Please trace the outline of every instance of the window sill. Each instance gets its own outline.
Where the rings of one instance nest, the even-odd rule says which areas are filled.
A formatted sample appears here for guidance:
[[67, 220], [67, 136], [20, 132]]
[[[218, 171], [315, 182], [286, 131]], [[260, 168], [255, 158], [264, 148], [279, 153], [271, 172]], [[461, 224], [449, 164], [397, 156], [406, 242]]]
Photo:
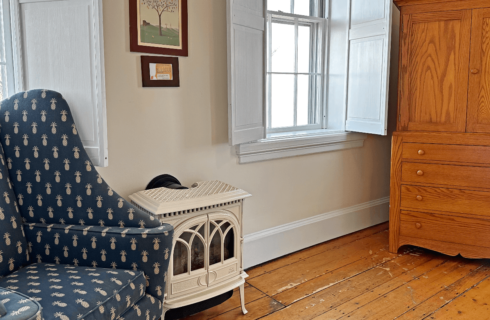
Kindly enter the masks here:
[[344, 132], [325, 130], [316, 130], [312, 131], [269, 134], [267, 138], [259, 141], [239, 145], [236, 149], [240, 164], [256, 162], [282, 158], [303, 155], [356, 148], [362, 147], [368, 135], [362, 133]]

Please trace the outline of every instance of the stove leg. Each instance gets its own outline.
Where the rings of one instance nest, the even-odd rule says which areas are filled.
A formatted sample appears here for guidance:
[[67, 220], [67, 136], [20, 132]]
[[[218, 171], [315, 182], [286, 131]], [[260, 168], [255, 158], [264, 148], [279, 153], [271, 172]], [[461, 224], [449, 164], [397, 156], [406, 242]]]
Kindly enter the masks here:
[[245, 307], [244, 289], [244, 284], [242, 284], [239, 289], [240, 293], [241, 306], [242, 310], [242, 311], [244, 315], [248, 313], [248, 312]]
[[162, 315], [160, 320], [165, 320], [165, 315], [166, 313], [169, 309], [165, 307], [162, 307]]

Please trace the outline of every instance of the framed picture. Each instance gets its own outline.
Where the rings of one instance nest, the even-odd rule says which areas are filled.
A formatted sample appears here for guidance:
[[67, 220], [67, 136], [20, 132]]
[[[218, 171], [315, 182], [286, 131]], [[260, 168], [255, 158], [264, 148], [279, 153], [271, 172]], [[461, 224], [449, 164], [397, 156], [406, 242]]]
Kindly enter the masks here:
[[187, 0], [129, 0], [130, 10], [130, 50], [133, 52], [138, 52], [167, 55], [188, 56], [188, 29]]
[[141, 56], [142, 75], [142, 79], [143, 87], [179, 87], [180, 85], [179, 68], [178, 57], [168, 57], [146, 56]]

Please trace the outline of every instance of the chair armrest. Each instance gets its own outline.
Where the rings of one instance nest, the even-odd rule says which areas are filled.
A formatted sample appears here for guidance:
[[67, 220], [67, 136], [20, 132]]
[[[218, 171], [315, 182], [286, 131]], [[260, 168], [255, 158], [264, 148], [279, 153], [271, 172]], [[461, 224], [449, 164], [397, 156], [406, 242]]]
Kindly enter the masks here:
[[0, 287], [0, 300], [4, 301], [5, 303], [0, 302], [0, 310], [3, 306], [3, 309], [0, 313], [0, 319], [19, 320], [26, 320], [42, 319], [42, 308], [38, 301], [34, 299], [19, 292], [14, 291], [8, 288]]
[[170, 254], [172, 249], [173, 226], [167, 224], [154, 228], [126, 228], [91, 226], [67, 225], [49, 225], [37, 223], [23, 225], [29, 248], [31, 262], [43, 262], [84, 266], [133, 270], [139, 269], [143, 271], [147, 279], [148, 293], [163, 300]]
[[7, 313], [7, 311], [2, 301], [0, 301], [0, 317], [2, 317], [6, 315]]

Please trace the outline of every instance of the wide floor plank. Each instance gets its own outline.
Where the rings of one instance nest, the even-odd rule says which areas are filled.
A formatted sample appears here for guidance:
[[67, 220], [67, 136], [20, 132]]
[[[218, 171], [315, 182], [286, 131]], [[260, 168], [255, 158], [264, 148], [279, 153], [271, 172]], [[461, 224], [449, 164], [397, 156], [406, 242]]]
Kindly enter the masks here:
[[284, 306], [275, 300], [269, 297], [264, 297], [245, 305], [248, 312], [246, 315], [243, 315], [241, 308], [236, 308], [230, 311], [217, 316], [211, 319], [222, 320], [231, 320], [235, 319], [242, 320], [246, 320], [257, 319], [284, 308]]
[[188, 318], [190, 320], [229, 319], [303, 320], [318, 319], [374, 319], [378, 320], [455, 319], [490, 319], [490, 311], [488, 299], [490, 295], [490, 260], [475, 260], [447, 256], [427, 250], [409, 246], [404, 247], [396, 254], [388, 253], [388, 224], [383, 224], [315, 246], [256, 267], [246, 271], [250, 276], [247, 280], [245, 291], [246, 307], [249, 314], [242, 315], [238, 292], [236, 289], [232, 298], [220, 305]]
[[377, 299], [381, 296], [390, 292], [412, 280], [417, 277], [421, 276], [437, 267], [446, 261], [444, 258], [439, 257], [435, 257], [424, 263], [406, 272], [401, 275], [390, 280], [344, 303], [339, 303], [334, 300], [336, 296], [334, 291], [331, 294], [331, 308], [326, 312], [317, 317], [320, 319], [338, 319]]
[[260, 265], [247, 270], [249, 276], [248, 281], [256, 277], [307, 258], [311, 257], [342, 246], [349, 243], [356, 241], [388, 229], [388, 223], [384, 223], [335, 239], [314, 246], [271, 261], [265, 264]]
[[[211, 319], [236, 308], [240, 307], [240, 300], [239, 289], [235, 289], [232, 297], [223, 303], [219, 305], [209, 309], [187, 318], [187, 319], [192, 320], [204, 320]], [[259, 299], [265, 297], [265, 294], [253, 287], [248, 284], [245, 284], [245, 303], [247, 304], [254, 301]]]
[[247, 281], [252, 285], [270, 296], [273, 296], [287, 290], [297, 286], [304, 282], [308, 281], [326, 273], [365, 258], [373, 254], [390, 259], [397, 255], [388, 252], [388, 232], [385, 231], [335, 249], [329, 251], [323, 254], [319, 254], [278, 269], [273, 272], [267, 273]]
[[[473, 270], [479, 267], [482, 262], [463, 261], [463, 259], [452, 259], [433, 269], [421, 276], [407, 283], [352, 312], [339, 319], [368, 319], [391, 320], [403, 314], [409, 308], [421, 303], [455, 282], [469, 274]], [[325, 319], [321, 317], [317, 319]]]
[[[360, 273], [358, 267], [365, 267], [360, 263], [355, 263], [326, 275], [321, 277], [322, 278], [327, 276], [334, 277], [336, 273], [342, 275], [350, 272], [354, 275], [345, 281], [333, 279], [329, 286], [323, 288], [324, 281], [318, 284], [317, 292], [306, 297], [300, 301], [295, 301], [283, 300], [283, 296], [291, 291], [297, 291], [303, 289], [299, 287], [294, 290], [290, 290], [282, 294], [275, 296], [275, 299], [285, 305], [289, 305], [294, 302], [291, 306], [269, 316], [265, 319], [311, 319], [345, 303], [385, 283], [426, 263], [433, 258], [429, 256], [406, 255], [402, 255], [392, 260], [376, 265], [364, 269], [365, 272]], [[311, 287], [318, 281], [311, 281], [304, 284]]]
[[430, 315], [436, 310], [440, 309], [453, 300], [470, 290], [475, 286], [490, 276], [490, 268], [487, 264], [472, 272], [467, 276], [461, 279], [424, 302], [411, 309], [397, 319], [400, 320], [423, 319]]
[[490, 319], [490, 305], [489, 301], [490, 293], [490, 279], [488, 278], [463, 295], [453, 300], [453, 301], [425, 319], [474, 319], [483, 320]]

